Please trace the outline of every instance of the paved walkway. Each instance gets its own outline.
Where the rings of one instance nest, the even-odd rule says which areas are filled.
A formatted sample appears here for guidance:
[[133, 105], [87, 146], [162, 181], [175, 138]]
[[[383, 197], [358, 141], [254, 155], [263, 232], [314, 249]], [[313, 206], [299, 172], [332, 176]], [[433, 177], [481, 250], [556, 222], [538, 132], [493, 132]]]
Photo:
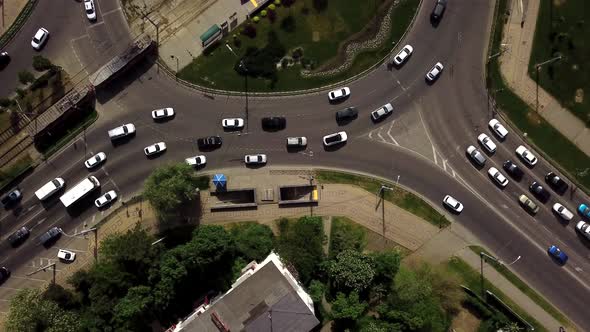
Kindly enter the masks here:
[[[378, 197], [356, 186], [337, 184], [319, 184], [319, 204], [315, 207], [279, 207], [276, 203], [259, 204], [257, 209], [220, 212], [210, 212], [210, 207], [214, 200], [209, 200], [206, 192], [202, 192], [203, 209], [202, 224], [227, 223], [243, 221], [258, 221], [272, 226], [273, 221], [281, 217], [295, 217], [307, 215], [336, 216], [345, 216], [381, 235], [383, 231], [383, 220], [381, 206], [377, 207]], [[476, 237], [459, 224], [455, 223], [442, 231], [429, 223], [386, 201], [385, 206], [385, 237], [413, 252], [408, 259], [424, 259], [435, 264], [443, 262], [454, 256], [460, 257], [476, 270], [480, 269], [480, 257], [466, 247], [479, 243]], [[239, 169], [224, 172], [231, 175], [228, 180], [228, 189], [237, 188], [256, 188], [258, 197], [262, 197], [258, 193], [268, 189], [276, 189], [280, 185], [309, 184], [310, 171], [261, 169], [257, 170]], [[485, 277], [550, 331], [558, 331], [561, 324], [490, 266], [484, 265]]]
[[[506, 52], [500, 56], [501, 72], [511, 89], [534, 109], [536, 105], [536, 82], [527, 75], [528, 67], [533, 41], [539, 8], [541, 1], [537, 0], [520, 0], [518, 1], [511, 1], [512, 5], [508, 22], [504, 25], [504, 35], [502, 43], [506, 45]], [[590, 129], [569, 111], [561, 106], [559, 102], [543, 89], [539, 87], [539, 114], [587, 155], [590, 156]]]

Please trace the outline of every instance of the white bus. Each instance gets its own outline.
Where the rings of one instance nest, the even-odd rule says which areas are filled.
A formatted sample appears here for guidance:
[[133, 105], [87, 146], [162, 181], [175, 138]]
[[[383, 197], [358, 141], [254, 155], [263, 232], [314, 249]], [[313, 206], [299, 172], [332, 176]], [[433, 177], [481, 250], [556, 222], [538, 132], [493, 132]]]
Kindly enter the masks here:
[[100, 183], [95, 176], [89, 176], [81, 181], [63, 195], [60, 198], [61, 202], [63, 203], [65, 207], [68, 207], [91, 192], [92, 191], [100, 186]]

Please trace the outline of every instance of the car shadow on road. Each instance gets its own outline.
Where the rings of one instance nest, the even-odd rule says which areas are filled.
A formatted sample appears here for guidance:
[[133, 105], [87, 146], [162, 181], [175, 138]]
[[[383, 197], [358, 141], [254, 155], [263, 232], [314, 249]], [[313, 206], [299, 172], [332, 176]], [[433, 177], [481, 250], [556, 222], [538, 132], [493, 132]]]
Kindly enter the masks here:
[[136, 136], [136, 132], [133, 133], [126, 136], [111, 140], [111, 144], [115, 147], [126, 144]]
[[346, 146], [346, 142], [338, 144], [337, 145], [327, 146], [324, 145], [324, 150], [327, 152], [331, 152], [339, 150], [345, 146]]

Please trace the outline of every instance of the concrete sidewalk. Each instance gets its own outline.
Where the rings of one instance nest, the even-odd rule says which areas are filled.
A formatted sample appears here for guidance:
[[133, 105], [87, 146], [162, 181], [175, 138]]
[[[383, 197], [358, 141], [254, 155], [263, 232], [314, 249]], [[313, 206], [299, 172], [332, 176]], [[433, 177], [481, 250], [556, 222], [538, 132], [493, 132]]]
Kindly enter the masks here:
[[8, 30], [22, 10], [25, 6], [29, 0], [3, 0], [5, 1], [0, 0], [0, 36]]
[[[499, 57], [501, 73], [510, 88], [535, 110], [536, 104], [536, 82], [528, 76], [528, 70], [529, 60], [532, 48], [538, 12], [541, 1], [535, 0], [522, 0], [520, 1], [511, 1], [509, 21], [504, 26], [504, 34], [502, 43], [506, 46], [506, 51]], [[539, 114], [555, 128], [572, 142], [587, 155], [590, 156], [590, 131], [581, 120], [576, 117], [568, 110], [562, 107], [559, 102], [543, 89], [539, 87]]]

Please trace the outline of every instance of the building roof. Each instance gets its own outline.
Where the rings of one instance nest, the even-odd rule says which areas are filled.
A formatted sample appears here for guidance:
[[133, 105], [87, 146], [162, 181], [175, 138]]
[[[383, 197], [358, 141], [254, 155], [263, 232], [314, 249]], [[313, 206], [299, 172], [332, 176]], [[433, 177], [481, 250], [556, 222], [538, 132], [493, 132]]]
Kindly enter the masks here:
[[319, 323], [314, 313], [312, 300], [283, 265], [276, 254], [272, 253], [267, 259], [242, 275], [228, 292], [214, 302], [202, 313], [189, 316], [185, 321], [178, 324], [175, 331], [190, 332], [202, 332], [207, 331], [216, 332], [223, 331], [215, 325], [216, 317], [220, 319], [216, 322], [222, 324], [231, 331], [266, 332], [276, 331], [287, 332], [308, 332]]

